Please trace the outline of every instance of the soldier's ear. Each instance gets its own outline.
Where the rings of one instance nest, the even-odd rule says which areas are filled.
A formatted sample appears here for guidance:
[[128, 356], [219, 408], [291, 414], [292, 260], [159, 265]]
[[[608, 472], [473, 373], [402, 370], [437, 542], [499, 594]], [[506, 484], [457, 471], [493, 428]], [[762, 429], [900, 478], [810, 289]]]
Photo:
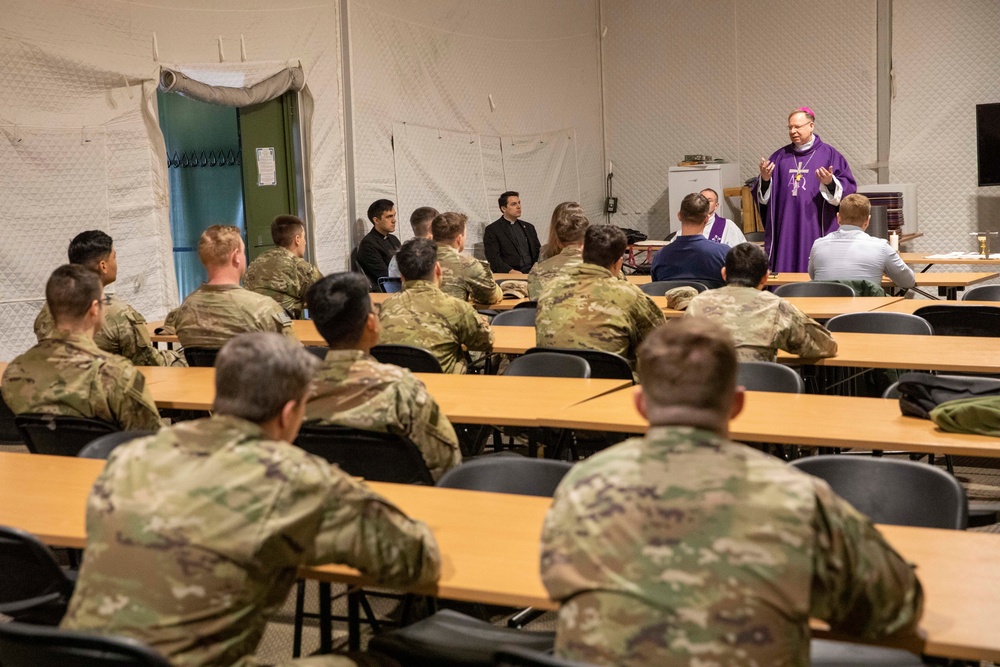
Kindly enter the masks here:
[[745, 391], [745, 387], [741, 386], [737, 386], [735, 390], [729, 416], [730, 421], [735, 418], [743, 411], [746, 396]]
[[648, 421], [646, 401], [643, 394], [641, 385], [636, 385], [633, 389], [633, 400], [637, 411], [642, 417]]

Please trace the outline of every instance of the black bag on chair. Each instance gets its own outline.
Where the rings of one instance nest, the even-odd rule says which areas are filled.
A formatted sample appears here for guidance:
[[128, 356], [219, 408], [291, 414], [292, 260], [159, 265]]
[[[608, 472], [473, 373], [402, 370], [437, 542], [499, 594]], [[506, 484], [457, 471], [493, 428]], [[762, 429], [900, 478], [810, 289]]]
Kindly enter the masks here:
[[938, 376], [927, 373], [904, 373], [899, 379], [897, 388], [900, 394], [899, 403], [903, 415], [929, 419], [929, 412], [942, 403], [958, 399], [991, 396], [1000, 396], [1000, 381], [994, 378], [986, 378], [958, 376]]

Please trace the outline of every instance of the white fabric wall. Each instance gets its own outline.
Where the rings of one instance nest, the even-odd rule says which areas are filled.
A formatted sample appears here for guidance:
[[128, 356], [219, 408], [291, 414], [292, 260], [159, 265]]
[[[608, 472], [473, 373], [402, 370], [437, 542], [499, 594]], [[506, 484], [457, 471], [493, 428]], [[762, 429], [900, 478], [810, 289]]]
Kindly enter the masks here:
[[[349, 13], [356, 198], [358, 218], [364, 219], [368, 205], [378, 197], [396, 201], [399, 218], [397, 232], [403, 240], [412, 236], [407, 219], [415, 207], [426, 204], [444, 211], [455, 206], [470, 216], [467, 246], [480, 242], [484, 225], [500, 216], [495, 198], [506, 188], [522, 192], [523, 218], [535, 225], [541, 238], [545, 239], [552, 210], [560, 201], [580, 199], [588, 213], [599, 217], [603, 196], [602, 141], [599, 58], [596, 0], [535, 1], [529, 0], [440, 0], [434, 3], [397, 0], [349, 0]], [[371, 229], [365, 220], [354, 227], [356, 240]], [[393, 150], [394, 127], [397, 135], [396, 156]], [[492, 95], [496, 109], [491, 110], [488, 96]]]
[[[249, 7], [226, 0], [143, 1], [4, 0], [0, 42], [0, 146], [0, 223], [6, 235], [0, 255], [0, 359], [11, 359], [35, 341], [30, 326], [43, 300], [44, 281], [54, 267], [65, 262], [69, 238], [87, 228], [105, 229], [116, 239], [120, 277], [112, 289], [151, 319], [161, 319], [177, 299], [169, 229], [165, 166], [156, 155], [163, 142], [156, 122], [154, 88], [159, 66], [153, 58], [153, 32], [157, 34], [159, 61], [179, 66], [220, 62], [218, 35], [222, 36], [225, 59], [240, 62], [240, 35], [244, 36], [249, 62], [302, 60], [315, 117], [311, 130], [313, 207], [320, 268], [328, 271], [346, 266], [347, 236], [339, 43], [339, 6], [336, 0], [319, 0], [298, 7], [282, 0], [260, 0]], [[256, 67], [250, 62], [246, 66], [226, 64], [222, 68], [254, 75]], [[209, 78], [220, 66], [197, 67]]]
[[918, 219], [923, 237], [914, 242], [913, 248], [933, 252], [976, 250], [975, 242], [967, 233], [980, 230], [1000, 230], [1000, 187], [978, 188], [975, 104], [1000, 102], [1000, 3], [975, 0], [895, 0], [893, 11], [893, 60], [895, 96], [893, 101], [890, 175], [893, 182], [915, 182], [918, 187]]
[[845, 155], [860, 183], [875, 183], [875, 173], [862, 167], [876, 161], [876, 3], [869, 0], [842, 0], [833, 4], [819, 0], [721, 0], [691, 4], [678, 0], [613, 0], [602, 3], [602, 23], [608, 30], [603, 42], [608, 157], [615, 165], [615, 193], [620, 199], [615, 224], [649, 231], [651, 238], [661, 238], [669, 232], [667, 170], [689, 153], [706, 153], [740, 163], [742, 178], [754, 177], [759, 159], [787, 143], [786, 113], [805, 104], [817, 112], [816, 132]]

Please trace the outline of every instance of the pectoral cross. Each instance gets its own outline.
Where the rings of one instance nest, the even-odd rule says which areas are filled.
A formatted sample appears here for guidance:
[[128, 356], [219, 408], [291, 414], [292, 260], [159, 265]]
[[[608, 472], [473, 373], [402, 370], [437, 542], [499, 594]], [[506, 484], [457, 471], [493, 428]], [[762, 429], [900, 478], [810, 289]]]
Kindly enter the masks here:
[[793, 181], [794, 188], [791, 196], [796, 196], [800, 187], [805, 190], [805, 184], [803, 181], [803, 174], [808, 174], [810, 170], [804, 169], [801, 159], [798, 163], [797, 168], [789, 169], [789, 174], [795, 174]]

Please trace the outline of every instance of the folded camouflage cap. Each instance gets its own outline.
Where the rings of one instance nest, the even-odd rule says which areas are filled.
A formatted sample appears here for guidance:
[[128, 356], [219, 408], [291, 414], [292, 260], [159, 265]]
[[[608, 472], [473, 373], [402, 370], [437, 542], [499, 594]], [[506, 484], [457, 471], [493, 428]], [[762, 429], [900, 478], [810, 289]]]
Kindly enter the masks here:
[[675, 310], [686, 310], [690, 302], [698, 293], [694, 287], [677, 287], [670, 290], [665, 293], [668, 308]]
[[511, 280], [502, 281], [499, 286], [503, 294], [504, 298], [510, 298], [517, 299], [528, 298], [528, 289], [526, 280]]

